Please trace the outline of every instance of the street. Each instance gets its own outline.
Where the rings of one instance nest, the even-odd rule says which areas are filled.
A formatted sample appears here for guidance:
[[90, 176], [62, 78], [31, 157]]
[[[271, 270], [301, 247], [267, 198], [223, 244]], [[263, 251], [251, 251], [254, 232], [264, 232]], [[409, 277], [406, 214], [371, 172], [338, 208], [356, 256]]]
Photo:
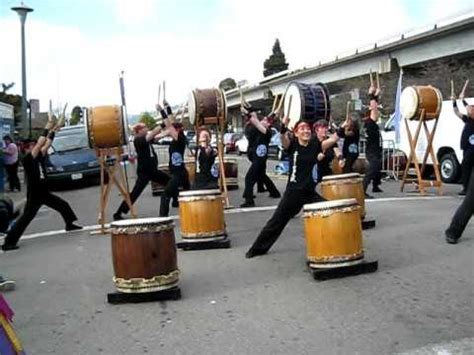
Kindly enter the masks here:
[[[16, 313], [15, 326], [29, 354], [117, 354], [168, 353], [191, 354], [200, 353], [219, 354], [225, 352], [232, 354], [254, 353], [273, 354], [390, 353], [411, 352], [424, 346], [462, 340], [453, 348], [463, 352], [472, 348], [474, 317], [473, 247], [474, 226], [470, 223], [459, 246], [447, 245], [442, 234], [460, 200], [456, 195], [459, 185], [445, 186], [445, 196], [420, 197], [414, 193], [399, 194], [399, 182], [384, 183], [383, 199], [367, 201], [368, 215], [377, 221], [377, 228], [363, 232], [366, 258], [379, 260], [379, 269], [376, 273], [319, 282], [312, 279], [305, 266], [305, 243], [300, 215], [293, 219], [268, 255], [249, 260], [244, 258], [245, 252], [273, 211], [229, 210], [226, 216], [227, 230], [232, 242], [232, 249], [197, 251], [179, 251], [180, 285], [183, 297], [178, 301], [110, 306], [106, 301], [107, 293], [114, 292], [110, 242], [110, 236], [92, 235], [87, 231], [22, 240], [18, 251], [0, 255], [2, 273], [17, 280], [17, 289], [6, 296]], [[83, 225], [96, 224], [98, 199], [96, 187], [57, 192], [70, 202]], [[28, 235], [63, 228], [60, 217], [45, 207], [27, 230]], [[139, 216], [156, 216], [159, 201], [148, 188], [137, 202]], [[240, 205], [246, 161], [239, 158], [240, 189], [230, 193], [232, 206]], [[277, 201], [259, 194], [257, 206], [274, 206]], [[119, 199], [115, 192], [110, 206], [117, 206]], [[284, 178], [278, 178], [278, 187], [283, 192]], [[179, 237], [179, 220], [174, 234]]]

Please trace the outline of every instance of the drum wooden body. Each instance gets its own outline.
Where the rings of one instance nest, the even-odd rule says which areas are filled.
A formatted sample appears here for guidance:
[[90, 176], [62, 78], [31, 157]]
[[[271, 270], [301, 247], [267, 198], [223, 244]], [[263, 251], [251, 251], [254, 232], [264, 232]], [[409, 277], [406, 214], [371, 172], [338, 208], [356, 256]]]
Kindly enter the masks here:
[[419, 120], [423, 109], [425, 110], [425, 119], [429, 120], [439, 117], [442, 103], [442, 94], [438, 89], [432, 86], [409, 86], [403, 90], [400, 99], [400, 108], [403, 119], [404, 118], [412, 120]]
[[[188, 173], [189, 180], [190, 184], [193, 184], [195, 177], [195, 162], [193, 161], [185, 161], [185, 166]], [[163, 193], [165, 186], [159, 183], [151, 181], [152, 196], [157, 196]], [[167, 164], [160, 164], [158, 167], [159, 170], [164, 172], [169, 175], [170, 175], [169, 169], [169, 165]]]
[[365, 196], [362, 182], [363, 180], [361, 175], [357, 173], [350, 173], [348, 174], [332, 175], [323, 177], [321, 184], [321, 193], [324, 198], [330, 201], [334, 200], [349, 199], [353, 198], [356, 199], [361, 208], [361, 217], [365, 218], [366, 213], [365, 206]]
[[355, 199], [347, 199], [310, 204], [304, 206], [304, 227], [307, 250], [307, 260], [311, 268], [324, 268], [335, 267], [360, 263], [363, 259], [362, 230], [361, 226], [360, 207]]
[[[234, 189], [238, 188], [238, 164], [236, 159], [230, 158], [224, 158], [224, 172], [226, 179], [226, 184], [227, 188], [234, 188]], [[212, 169], [213, 176], [218, 177], [220, 176], [219, 159], [217, 159]]]
[[219, 190], [196, 190], [181, 192], [179, 196], [179, 208], [181, 237], [187, 241], [194, 241], [199, 242], [204, 241], [224, 239], [226, 235], [224, 217], [223, 199]]
[[211, 125], [219, 125], [224, 128], [226, 124], [227, 110], [225, 96], [222, 90], [213, 88], [211, 89], [196, 89], [191, 92], [188, 99], [188, 105], [189, 119], [191, 124], [196, 126]]
[[293, 129], [294, 125], [301, 119], [311, 123], [313, 123], [320, 119], [325, 119], [329, 120], [331, 110], [328, 90], [325, 85], [321, 83], [315, 84], [306, 84], [298, 82], [291, 82], [286, 90], [284, 102], [284, 108], [285, 116], [290, 117], [289, 128]]
[[112, 254], [115, 276], [113, 280], [119, 292], [134, 293], [152, 292], [174, 287], [178, 284], [179, 272], [177, 266], [177, 256], [174, 232], [174, 225], [171, 218], [146, 218], [113, 222], [111, 226], [112, 240]]
[[112, 105], [108, 106], [102, 106], [89, 108], [86, 120], [89, 140], [89, 144], [91, 148], [111, 148], [120, 147], [126, 144], [126, 140], [122, 112], [121, 107], [116, 105]]

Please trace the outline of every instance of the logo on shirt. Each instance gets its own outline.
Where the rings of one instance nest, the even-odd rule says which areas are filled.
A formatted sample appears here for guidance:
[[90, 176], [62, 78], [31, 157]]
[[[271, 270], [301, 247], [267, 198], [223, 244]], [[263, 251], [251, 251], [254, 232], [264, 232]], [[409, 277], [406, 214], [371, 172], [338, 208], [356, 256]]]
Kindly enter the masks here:
[[474, 145], [474, 134], [473, 134], [469, 137], [468, 141], [469, 140], [470, 145]]
[[218, 165], [216, 164], [214, 164], [211, 169], [211, 175], [216, 178], [219, 176], [219, 172]]
[[355, 143], [351, 143], [353, 144], [350, 144], [348, 148], [348, 152], [352, 154], [357, 154], [358, 152], [358, 145]]
[[178, 152], [173, 152], [171, 156], [171, 162], [173, 166], [181, 166], [183, 163], [183, 159], [182, 155]]
[[314, 182], [318, 182], [318, 165], [317, 163], [313, 166], [312, 173], [312, 178]]
[[263, 144], [259, 144], [256, 149], [256, 153], [258, 157], [265, 157], [267, 154], [267, 147]]

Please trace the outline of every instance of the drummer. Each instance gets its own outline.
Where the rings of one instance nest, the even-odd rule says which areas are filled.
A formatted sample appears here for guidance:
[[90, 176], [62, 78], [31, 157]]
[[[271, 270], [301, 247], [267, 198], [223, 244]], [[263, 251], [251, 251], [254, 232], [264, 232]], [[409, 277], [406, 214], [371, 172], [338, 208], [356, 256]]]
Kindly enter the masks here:
[[204, 127], [199, 129], [198, 136], [198, 147], [196, 150], [196, 172], [193, 189], [197, 190], [202, 189], [218, 189], [217, 174], [213, 174], [213, 166], [214, 166], [217, 154], [217, 150], [210, 145], [211, 139], [211, 132], [206, 128]]
[[321, 141], [311, 136], [311, 125], [304, 121], [298, 121], [294, 128], [294, 135], [290, 134], [286, 127], [290, 118], [285, 118], [282, 123], [281, 132], [281, 138], [282, 144], [289, 157], [290, 168], [287, 186], [284, 194], [279, 204], [272, 217], [268, 221], [246, 254], [246, 258], [251, 258], [257, 256], [266, 254], [279, 237], [289, 220], [300, 211], [304, 204], [325, 201], [315, 190], [316, 185], [318, 181], [318, 154], [336, 145], [338, 138], [336, 134], [325, 140]]
[[156, 139], [160, 139], [167, 136], [173, 137], [169, 147], [169, 169], [171, 176], [171, 178], [166, 185], [163, 193], [161, 196], [160, 217], [167, 217], [169, 214], [170, 202], [172, 198], [177, 198], [179, 194], [179, 188], [181, 187], [185, 190], [189, 190], [190, 187], [188, 174], [185, 167], [184, 154], [186, 147], [186, 137], [185, 137], [182, 124], [178, 122], [172, 122], [173, 116], [171, 108], [167, 102], [163, 101], [164, 110], [158, 103], [157, 108], [160, 112], [165, 124], [165, 129], [157, 135]]
[[[339, 149], [337, 145], [331, 147], [327, 149], [323, 149], [317, 156], [318, 162], [318, 182], [321, 182], [324, 176], [328, 176], [333, 174], [332, 169], [332, 162], [336, 157], [340, 165], [342, 168], [343, 159], [342, 154]], [[317, 140], [321, 143], [328, 139], [328, 129], [329, 125], [327, 120], [323, 119], [319, 119], [313, 126], [315, 134]]]
[[360, 138], [359, 125], [356, 119], [350, 116], [348, 116], [345, 121], [340, 127], [337, 131], [339, 137], [344, 139], [342, 151], [342, 158], [343, 156], [342, 164], [343, 172], [344, 174], [353, 172], [353, 164], [357, 161], [359, 154], [359, 144]]
[[255, 206], [253, 191], [254, 184], [261, 180], [268, 190], [271, 198], [280, 198], [281, 196], [275, 185], [267, 175], [266, 172], [266, 164], [268, 156], [268, 146], [272, 136], [270, 127], [272, 120], [268, 117], [263, 117], [260, 121], [256, 112], [249, 106], [246, 107], [242, 106], [242, 113], [246, 114], [249, 122], [249, 137], [248, 135], [250, 153], [252, 155], [251, 164], [245, 178], [245, 189], [243, 195], [245, 201], [240, 207], [251, 207]]
[[[130, 195], [132, 206], [138, 198], [149, 182], [150, 181], [156, 182], [162, 185], [166, 185], [170, 178], [168, 175], [158, 169], [158, 159], [155, 151], [152, 145], [153, 141], [164, 128], [164, 124], [159, 125], [150, 131], [144, 123], [138, 123], [131, 128], [134, 134], [133, 143], [137, 157], [137, 179]], [[124, 200], [113, 215], [113, 220], [119, 220], [123, 219], [122, 214], [127, 214], [129, 211], [129, 207], [125, 200]]]

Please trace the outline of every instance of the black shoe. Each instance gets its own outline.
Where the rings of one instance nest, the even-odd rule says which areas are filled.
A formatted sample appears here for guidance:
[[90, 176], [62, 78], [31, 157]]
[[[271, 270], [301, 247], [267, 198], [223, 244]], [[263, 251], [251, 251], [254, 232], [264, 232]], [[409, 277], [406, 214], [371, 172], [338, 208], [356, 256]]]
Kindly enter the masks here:
[[460, 196], [465, 196], [466, 194], [466, 193], [465, 189], [464, 189], [457, 194]]
[[458, 238], [454, 237], [451, 233], [445, 232], [446, 240], [447, 243], [450, 244], [457, 244], [458, 242]]
[[246, 201], [242, 204], [239, 206], [243, 208], [248, 207], [255, 207], [255, 202], [253, 201], [248, 201], [250, 200]]
[[263, 193], [268, 191], [268, 190], [264, 188], [262, 189], [257, 189], [258, 194], [259, 193]]
[[375, 193], [381, 193], [384, 191], [382, 190], [377, 186], [375, 187], [373, 187], [372, 192]]
[[124, 219], [121, 213], [114, 213], [113, 216], [113, 220], [116, 221], [122, 220]]
[[246, 258], [252, 258], [256, 256], [260, 256], [266, 254], [266, 252], [255, 250], [253, 249], [249, 249], [245, 255]]
[[75, 224], [74, 223], [70, 223], [66, 225], [65, 230], [68, 231], [80, 230], [84, 228], [83, 227]]
[[172, 207], [176, 208], [179, 207], [179, 201], [177, 200], [173, 200], [172, 203]]
[[374, 197], [373, 196], [366, 193], [365, 194], [365, 199], [374, 199]]
[[8, 245], [4, 244], [3, 246], [2, 244], [2, 250], [4, 251], [8, 251], [15, 250], [19, 249], [19, 246], [17, 245]]
[[270, 193], [269, 196], [271, 198], [281, 198], [281, 194], [277, 191], [273, 193]]

